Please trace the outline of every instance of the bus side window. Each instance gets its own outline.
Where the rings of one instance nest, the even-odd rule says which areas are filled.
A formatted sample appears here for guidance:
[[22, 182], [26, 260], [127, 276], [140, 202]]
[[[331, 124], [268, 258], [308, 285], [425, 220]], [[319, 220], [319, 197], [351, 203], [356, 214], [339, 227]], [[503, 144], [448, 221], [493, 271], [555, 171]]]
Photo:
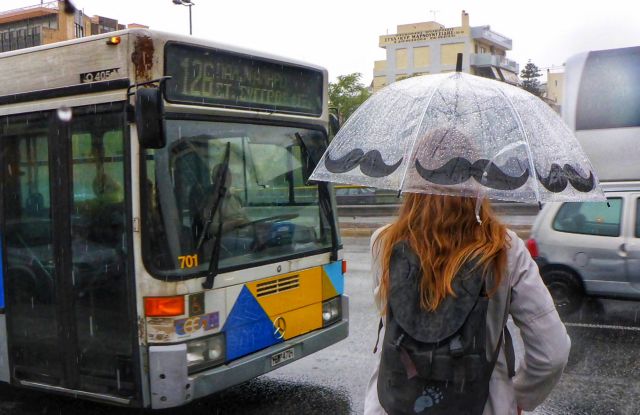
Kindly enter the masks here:
[[[74, 235], [79, 239], [117, 247], [122, 245], [122, 236], [124, 229], [124, 208], [123, 143], [121, 131], [97, 130], [89, 132], [81, 131], [75, 132], [72, 137], [73, 173], [73, 194], [75, 215], [72, 219], [74, 226]], [[91, 117], [84, 120], [76, 128], [92, 128]]]

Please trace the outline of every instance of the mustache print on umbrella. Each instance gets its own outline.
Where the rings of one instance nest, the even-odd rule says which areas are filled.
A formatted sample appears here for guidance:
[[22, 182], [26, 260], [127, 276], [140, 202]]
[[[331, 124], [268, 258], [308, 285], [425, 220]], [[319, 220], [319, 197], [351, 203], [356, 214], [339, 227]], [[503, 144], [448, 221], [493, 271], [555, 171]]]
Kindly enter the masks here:
[[325, 161], [325, 166], [330, 173], [344, 173], [354, 169], [359, 165], [363, 174], [371, 177], [378, 178], [390, 175], [399, 167], [403, 159], [398, 160], [395, 164], [387, 165], [382, 158], [381, 153], [377, 150], [371, 150], [366, 153], [361, 149], [356, 148], [345, 155], [337, 159], [333, 160], [328, 152]]
[[[443, 185], [454, 185], [462, 183], [472, 177], [478, 182], [485, 186], [498, 190], [514, 190], [525, 184], [529, 177], [529, 170], [525, 169], [520, 176], [511, 176], [505, 173], [496, 165], [485, 159], [480, 159], [472, 163], [463, 157], [455, 157], [439, 168], [431, 170], [424, 168], [417, 159], [415, 165], [417, 171], [422, 178], [433, 183]], [[366, 153], [361, 149], [355, 149], [334, 161], [328, 153], [325, 159], [325, 166], [330, 173], [344, 173], [350, 171], [359, 166], [363, 174], [371, 177], [378, 178], [390, 175], [402, 164], [403, 157], [391, 166], [386, 164], [378, 150], [371, 150]], [[564, 191], [569, 182], [579, 192], [588, 192], [594, 189], [596, 183], [592, 172], [589, 172], [589, 178], [582, 177], [575, 168], [567, 164], [562, 167], [553, 162], [548, 176], [544, 177], [536, 171], [539, 180], [547, 190], [556, 193]]]
[[595, 186], [595, 180], [593, 172], [589, 171], [589, 177], [587, 178], [582, 177], [575, 168], [566, 163], [563, 167], [555, 163], [552, 163], [548, 177], [543, 177], [540, 173], [536, 171], [538, 179], [547, 190], [556, 193], [562, 192], [566, 187], [569, 182], [578, 192], [590, 192]]
[[420, 176], [427, 181], [437, 184], [444, 185], [454, 185], [462, 183], [472, 177], [478, 182], [485, 186], [498, 190], [513, 190], [518, 188], [525, 184], [529, 177], [529, 172], [527, 168], [520, 176], [510, 176], [488, 160], [484, 159], [480, 159], [472, 163], [466, 159], [461, 157], [455, 157], [450, 160], [441, 167], [433, 170], [424, 168], [416, 158], [415, 165], [416, 169]]

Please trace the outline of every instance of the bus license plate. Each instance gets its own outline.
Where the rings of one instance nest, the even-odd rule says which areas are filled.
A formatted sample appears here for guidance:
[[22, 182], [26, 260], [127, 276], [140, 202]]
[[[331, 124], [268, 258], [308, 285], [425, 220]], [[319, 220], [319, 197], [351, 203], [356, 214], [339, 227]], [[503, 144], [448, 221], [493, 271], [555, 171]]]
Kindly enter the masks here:
[[295, 356], [293, 347], [291, 348], [275, 354], [271, 356], [271, 363], [272, 367], [276, 366], [292, 359], [294, 359]]

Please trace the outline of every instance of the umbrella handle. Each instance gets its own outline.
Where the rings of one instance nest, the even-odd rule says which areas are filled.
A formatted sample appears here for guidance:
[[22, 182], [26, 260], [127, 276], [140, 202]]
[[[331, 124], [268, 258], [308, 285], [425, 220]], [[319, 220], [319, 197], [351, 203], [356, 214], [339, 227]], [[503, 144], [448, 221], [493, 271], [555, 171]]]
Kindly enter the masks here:
[[481, 225], [482, 221], [480, 217], [480, 213], [482, 202], [484, 198], [484, 195], [481, 187], [479, 185], [477, 188], [476, 200], [475, 209], [475, 213], [476, 219], [479, 225]]
[[482, 221], [480, 217], [480, 212], [482, 201], [482, 199], [479, 194], [477, 198], [476, 196], [476, 200], [475, 213], [476, 219], [479, 225], [483, 224], [482, 223]]

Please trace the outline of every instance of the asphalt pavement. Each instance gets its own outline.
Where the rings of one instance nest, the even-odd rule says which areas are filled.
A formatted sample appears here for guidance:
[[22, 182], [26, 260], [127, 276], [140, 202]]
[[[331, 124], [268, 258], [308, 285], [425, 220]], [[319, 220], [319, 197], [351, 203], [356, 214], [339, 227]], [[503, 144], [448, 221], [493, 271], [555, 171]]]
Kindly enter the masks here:
[[[291, 363], [257, 379], [181, 408], [154, 412], [158, 414], [183, 415], [263, 414], [270, 415], [325, 415], [362, 414], [365, 388], [374, 364], [372, 350], [375, 343], [378, 320], [371, 294], [370, 257], [367, 237], [345, 237], [343, 240], [348, 267], [345, 290], [350, 297], [350, 333], [347, 339], [315, 354]], [[561, 380], [546, 402], [533, 413], [537, 415], [563, 415], [640, 414], [640, 303], [628, 301], [606, 300], [587, 300], [579, 311], [564, 319], [573, 343], [569, 363]], [[139, 414], [145, 411], [114, 407], [96, 403], [6, 387], [0, 387], [0, 415], [32, 415]], [[516, 330], [516, 354], [519, 359], [523, 351]]]

